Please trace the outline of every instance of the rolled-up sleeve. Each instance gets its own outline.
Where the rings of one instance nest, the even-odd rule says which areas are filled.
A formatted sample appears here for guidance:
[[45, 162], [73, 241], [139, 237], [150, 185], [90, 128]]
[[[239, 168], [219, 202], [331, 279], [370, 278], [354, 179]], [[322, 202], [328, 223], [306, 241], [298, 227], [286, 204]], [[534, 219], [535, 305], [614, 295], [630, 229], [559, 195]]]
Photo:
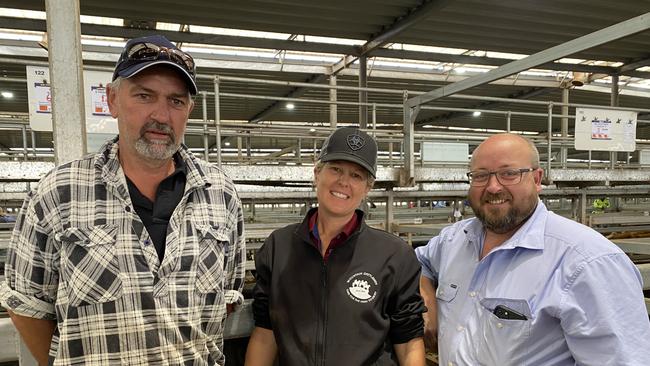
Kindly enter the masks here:
[[427, 245], [419, 247], [415, 249], [416, 256], [421, 266], [422, 272], [422, 276], [426, 277], [432, 280], [436, 283], [438, 278], [441, 248], [440, 249], [441, 236], [436, 236], [429, 241]]
[[638, 270], [624, 253], [616, 253], [602, 256], [579, 265], [567, 284], [559, 315], [569, 348], [577, 363], [581, 365], [602, 365], [606, 364], [627, 365], [650, 365], [650, 326], [642, 292], [642, 280]]
[[45, 200], [36, 193], [30, 192], [24, 202], [15, 224], [7, 254], [7, 258], [5, 266], [5, 281], [0, 286], [0, 303], [7, 309], [19, 315], [33, 318], [55, 320], [55, 304], [57, 296], [59, 274], [58, 270], [59, 254], [54, 234], [49, 224], [53, 220], [52, 215], [53, 207], [50, 200]]
[[389, 338], [393, 344], [400, 344], [405, 343], [415, 338], [422, 337], [424, 326], [422, 314], [425, 310], [424, 303], [419, 292], [419, 279], [421, 271], [419, 264], [412, 250], [409, 247], [405, 252], [401, 254], [399, 270], [397, 274], [397, 279], [393, 294], [395, 307], [390, 316], [390, 322]]

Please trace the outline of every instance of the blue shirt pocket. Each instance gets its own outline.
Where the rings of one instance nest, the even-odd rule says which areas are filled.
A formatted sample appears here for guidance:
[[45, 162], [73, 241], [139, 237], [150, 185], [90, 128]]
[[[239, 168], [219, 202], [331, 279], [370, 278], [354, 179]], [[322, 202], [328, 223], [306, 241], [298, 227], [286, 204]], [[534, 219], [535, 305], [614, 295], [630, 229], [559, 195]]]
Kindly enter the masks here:
[[[478, 305], [478, 315], [479, 337], [481, 341], [480, 349], [486, 351], [476, 353], [481, 364], [498, 365], [502, 366], [523, 364], [527, 356], [526, 351], [527, 342], [530, 335], [532, 319], [529, 303], [524, 299], [492, 298], [483, 298]], [[503, 319], [494, 314], [494, 310], [500, 305], [509, 308], [526, 317], [526, 319]]]
[[450, 302], [456, 297], [458, 290], [458, 286], [455, 284], [443, 281], [440, 281], [436, 290], [436, 298], [441, 301]]

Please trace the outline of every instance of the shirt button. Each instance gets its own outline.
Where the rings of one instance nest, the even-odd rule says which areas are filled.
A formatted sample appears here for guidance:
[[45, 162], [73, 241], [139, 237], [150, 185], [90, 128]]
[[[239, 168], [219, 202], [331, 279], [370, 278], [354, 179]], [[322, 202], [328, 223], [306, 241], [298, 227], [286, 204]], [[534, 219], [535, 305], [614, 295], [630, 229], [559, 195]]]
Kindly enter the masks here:
[[148, 239], [144, 241], [145, 246], [146, 245], [149, 245], [151, 243], [150, 240], [149, 241]]
[[448, 366], [454, 366], [454, 363], [450, 361], [449, 363], [448, 361]]
[[462, 332], [464, 329], [464, 327], [460, 325], [458, 326], [457, 327], [457, 331]]
[[497, 328], [503, 328], [503, 324], [500, 322], [496, 324]]
[[126, 206], [125, 209], [126, 212], [131, 212], [131, 210], [130, 206]]
[[475, 291], [471, 291], [470, 293], [469, 291], [469, 295], [470, 297], [474, 297], [476, 296], [476, 292]]

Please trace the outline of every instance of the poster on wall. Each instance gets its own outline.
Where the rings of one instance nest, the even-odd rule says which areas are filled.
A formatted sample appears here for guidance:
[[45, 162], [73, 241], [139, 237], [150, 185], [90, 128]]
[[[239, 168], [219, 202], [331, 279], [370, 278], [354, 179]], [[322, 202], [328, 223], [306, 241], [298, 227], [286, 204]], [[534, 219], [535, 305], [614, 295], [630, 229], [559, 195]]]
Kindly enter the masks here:
[[608, 109], [582, 108], [576, 108], [575, 123], [575, 149], [580, 150], [603, 151], [618, 151], [627, 152], [636, 150], [636, 134], [637, 112]]
[[47, 67], [30, 66], [26, 66], [29, 117], [31, 129], [37, 131], [52, 131], [51, 112], [52, 112], [49, 70]]
[[[92, 71], [84, 70], [83, 74], [84, 84], [84, 95], [87, 141], [87, 152], [94, 152], [108, 139], [118, 134], [117, 121], [111, 116], [108, 106], [106, 85], [111, 81], [112, 76], [111, 72]], [[50, 83], [50, 75], [48, 67], [32, 66], [26, 66], [29, 106], [30, 128], [36, 131], [52, 131], [52, 101]]]
[[111, 138], [118, 134], [117, 122], [111, 115], [108, 107], [107, 92], [106, 85], [111, 82], [112, 73], [108, 72], [85, 70], [83, 74], [84, 79], [86, 127], [87, 133], [87, 146], [88, 152], [92, 152], [97, 151], [106, 140]]
[[102, 84], [95, 86], [91, 86], [91, 95], [92, 111], [92, 115], [97, 116], [110, 116], [110, 113], [108, 107], [106, 89]]

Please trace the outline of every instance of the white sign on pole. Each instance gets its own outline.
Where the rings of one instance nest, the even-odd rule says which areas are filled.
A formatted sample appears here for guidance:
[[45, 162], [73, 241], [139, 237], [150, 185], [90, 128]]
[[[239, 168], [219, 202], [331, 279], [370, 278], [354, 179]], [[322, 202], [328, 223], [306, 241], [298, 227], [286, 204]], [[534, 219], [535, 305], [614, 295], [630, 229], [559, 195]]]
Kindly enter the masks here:
[[[96, 71], [84, 71], [84, 83], [87, 142], [88, 152], [96, 151], [104, 141], [118, 134], [117, 121], [109, 114], [106, 91], [106, 84], [111, 81], [112, 73]], [[36, 131], [52, 131], [52, 116], [51, 95], [49, 81], [49, 71], [48, 67], [26, 66], [27, 75], [30, 127]]]
[[52, 131], [51, 104], [51, 96], [49, 70], [47, 67], [30, 66], [26, 66], [28, 97], [28, 106], [29, 112], [30, 128], [35, 131]]
[[421, 152], [422, 160], [426, 162], [456, 162], [467, 163], [469, 154], [469, 145], [466, 143], [440, 142], [423, 142], [421, 146]]
[[637, 112], [616, 110], [585, 108], [576, 108], [575, 125], [575, 150], [581, 150], [604, 151], [633, 151], [637, 148], [635, 142], [636, 136], [636, 132]]

